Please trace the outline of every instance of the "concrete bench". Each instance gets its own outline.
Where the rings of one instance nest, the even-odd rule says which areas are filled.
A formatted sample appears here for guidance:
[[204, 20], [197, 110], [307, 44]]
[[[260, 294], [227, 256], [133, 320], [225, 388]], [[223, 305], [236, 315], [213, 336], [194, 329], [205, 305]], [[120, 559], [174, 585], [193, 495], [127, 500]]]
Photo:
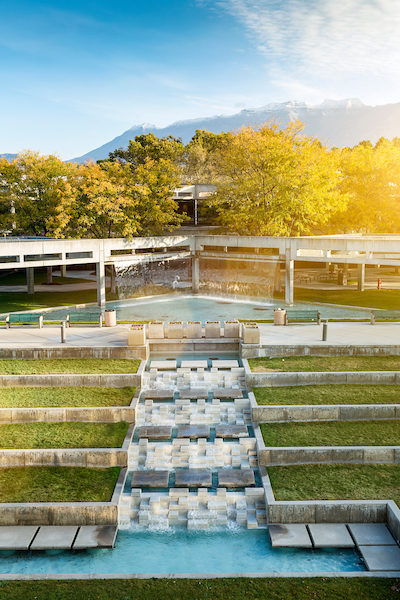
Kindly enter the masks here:
[[286, 313], [286, 326], [289, 322], [296, 321], [317, 321], [318, 325], [322, 324], [321, 323], [321, 313], [316, 310], [287, 310]]
[[43, 328], [43, 315], [31, 313], [22, 314], [12, 313], [6, 316], [5, 321], [7, 329], [10, 329], [12, 323], [17, 324], [26, 324], [37, 323], [39, 328]]
[[98, 324], [101, 329], [102, 325], [103, 319], [102, 313], [92, 312], [78, 312], [74, 313], [68, 313], [65, 319], [68, 328], [71, 324], [75, 323], [79, 324], [92, 323]]
[[389, 311], [381, 310], [379, 311], [371, 311], [370, 320], [371, 324], [374, 325], [376, 320], [381, 321], [393, 321], [400, 320], [400, 311]]

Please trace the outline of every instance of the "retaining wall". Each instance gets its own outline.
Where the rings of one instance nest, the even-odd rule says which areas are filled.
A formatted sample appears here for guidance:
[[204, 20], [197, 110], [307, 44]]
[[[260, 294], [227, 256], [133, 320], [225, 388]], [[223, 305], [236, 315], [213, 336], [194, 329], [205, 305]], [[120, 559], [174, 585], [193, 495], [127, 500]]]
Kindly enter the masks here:
[[0, 423], [22, 423], [45, 422], [101, 422], [110, 423], [124, 421], [131, 423], [135, 423], [137, 397], [130, 407], [88, 407], [32, 408], [8, 408], [0, 409]]
[[356, 384], [360, 385], [373, 384], [377, 385], [388, 384], [400, 385], [400, 371], [351, 371], [329, 372], [270, 372], [262, 373], [252, 372], [246, 369], [246, 381], [248, 386], [255, 387], [273, 387], [311, 385], [342, 384]]
[[374, 464], [378, 463], [391, 464], [400, 464], [400, 446], [313, 446], [309, 447], [265, 447], [259, 449], [259, 462], [260, 466], [279, 466], [309, 464], [326, 464], [343, 463]]
[[78, 387], [86, 387], [90, 386], [99, 387], [125, 387], [132, 386], [141, 387], [142, 374], [139, 372], [135, 374], [81, 374], [83, 375], [71, 374], [23, 375], [0, 375], [0, 387], [65, 387], [69, 386]]
[[2, 503], [0, 506], [0, 526], [21, 525], [75, 525], [79, 526], [88, 525], [118, 525], [118, 505], [125, 481], [127, 473], [127, 469], [122, 469], [118, 479], [110, 502], [89, 503], [83, 502], [78, 502], [66, 503], [61, 502], [41, 503]]
[[400, 345], [367, 346], [347, 345], [341, 345], [333, 346], [325, 345], [242, 345], [241, 350], [241, 354], [242, 358], [274, 357], [299, 356], [319, 356], [323, 357], [332, 356], [383, 356], [400, 355]]
[[252, 420], [260, 423], [275, 422], [344, 421], [361, 420], [387, 420], [400, 419], [400, 404], [380, 405], [357, 405], [284, 405], [280, 406], [276, 405], [258, 405], [252, 408]]
[[68, 358], [98, 358], [121, 359], [141, 359], [141, 356], [137, 356], [137, 349], [132, 347], [124, 346], [94, 347], [78, 347], [63, 346], [51, 348], [0, 348], [0, 359], [45, 359]]

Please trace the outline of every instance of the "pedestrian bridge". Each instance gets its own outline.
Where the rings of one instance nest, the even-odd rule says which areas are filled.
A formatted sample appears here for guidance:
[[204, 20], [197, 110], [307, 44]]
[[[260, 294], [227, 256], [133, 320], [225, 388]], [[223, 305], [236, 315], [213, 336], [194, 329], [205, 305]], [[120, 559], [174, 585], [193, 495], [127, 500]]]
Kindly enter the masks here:
[[229, 235], [176, 235], [127, 239], [112, 238], [106, 239], [50, 239], [4, 238], [0, 244], [0, 269], [27, 268], [28, 292], [33, 293], [33, 268], [38, 267], [48, 267], [95, 263], [97, 276], [97, 296], [99, 306], [105, 306], [105, 267], [116, 263], [166, 260], [170, 258], [190, 258], [192, 262], [192, 292], [199, 293], [199, 258], [205, 257], [219, 261], [228, 260], [265, 262], [270, 261], [285, 265], [285, 300], [288, 305], [293, 304], [294, 277], [295, 261], [346, 264], [358, 264], [358, 290], [364, 290], [365, 265], [385, 265], [400, 268], [400, 234], [373, 235], [351, 234], [346, 235], [290, 237], [249, 237]]

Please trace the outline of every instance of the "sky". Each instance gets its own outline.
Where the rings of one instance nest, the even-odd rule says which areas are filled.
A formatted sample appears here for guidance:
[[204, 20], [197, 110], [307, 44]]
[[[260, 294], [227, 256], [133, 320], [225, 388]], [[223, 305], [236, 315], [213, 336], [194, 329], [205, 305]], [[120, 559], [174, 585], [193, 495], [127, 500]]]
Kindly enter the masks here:
[[257, 108], [270, 103], [297, 100], [318, 104], [327, 99], [360, 98], [365, 104], [372, 105], [400, 102], [400, 0], [142, 0], [106, 0], [56, 0], [44, 2], [32, 0], [0, 0], [0, 153], [14, 153], [29, 149], [45, 154], [55, 153], [63, 159], [79, 156], [109, 141], [135, 125], [150, 123], [163, 127], [175, 121], [224, 114], [234, 114], [245, 108]]

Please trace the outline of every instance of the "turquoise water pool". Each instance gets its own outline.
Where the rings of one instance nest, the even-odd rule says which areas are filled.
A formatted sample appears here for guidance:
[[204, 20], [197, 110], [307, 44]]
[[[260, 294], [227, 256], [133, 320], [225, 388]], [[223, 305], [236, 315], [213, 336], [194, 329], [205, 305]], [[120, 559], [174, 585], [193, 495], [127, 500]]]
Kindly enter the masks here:
[[181, 573], [245, 573], [334, 572], [365, 571], [364, 566], [354, 550], [329, 550], [272, 549], [267, 531], [246, 530], [239, 528], [235, 530], [191, 531], [174, 529], [162, 531], [139, 530], [119, 531], [114, 549], [91, 555], [84, 551], [68, 552], [51, 557], [43, 552], [20, 553], [8, 558], [0, 558], [0, 574], [90, 574]]

